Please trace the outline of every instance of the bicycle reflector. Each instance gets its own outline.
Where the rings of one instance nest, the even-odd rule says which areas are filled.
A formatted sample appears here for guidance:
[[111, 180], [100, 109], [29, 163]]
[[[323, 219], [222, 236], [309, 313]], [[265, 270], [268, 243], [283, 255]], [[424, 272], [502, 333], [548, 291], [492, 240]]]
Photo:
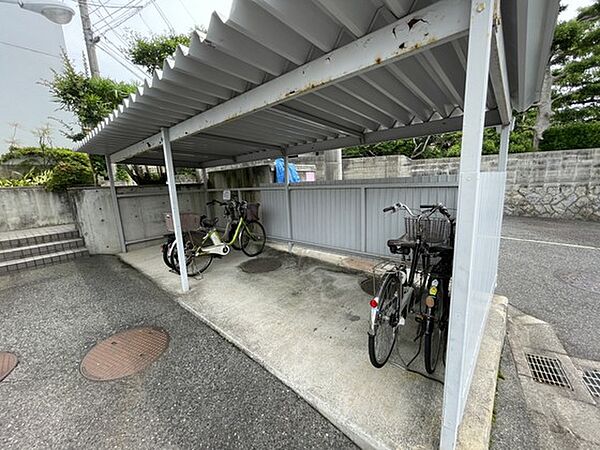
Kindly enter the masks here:
[[376, 297], [372, 299], [371, 298], [370, 305], [372, 308], [377, 308], [378, 304], [378, 300]]

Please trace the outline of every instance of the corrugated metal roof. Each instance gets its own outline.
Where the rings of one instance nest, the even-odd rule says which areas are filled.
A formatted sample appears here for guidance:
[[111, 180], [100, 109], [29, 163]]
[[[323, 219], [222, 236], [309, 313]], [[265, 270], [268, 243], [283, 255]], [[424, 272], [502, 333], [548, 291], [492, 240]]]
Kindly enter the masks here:
[[[425, 0], [234, 0], [230, 16], [225, 23], [214, 13], [205, 39], [194, 33], [189, 48], [179, 47], [172, 59], [134, 94], [87, 136], [79, 150], [91, 153], [113, 154], [156, 135], [164, 127], [170, 127], [235, 98], [395, 22], [411, 13], [440, 2]], [[296, 153], [460, 129], [464, 94], [466, 58], [468, 37], [466, 33], [457, 35], [451, 40], [390, 64], [373, 65], [371, 69], [302, 95], [296, 95], [263, 109], [215, 124], [199, 133], [182, 136], [172, 144], [174, 162], [181, 166], [209, 166], [262, 158], [276, 154], [283, 148]], [[554, 23], [551, 17], [559, 0], [504, 0], [502, 12], [511, 16], [504, 34], [507, 51], [507, 62], [513, 106], [523, 110], [534, 101], [542, 74], [539, 69], [547, 59]], [[162, 148], [147, 142], [148, 150], [130, 157], [126, 161], [153, 164], [162, 162]], [[490, 86], [487, 102], [489, 124], [499, 124], [495, 97]]]

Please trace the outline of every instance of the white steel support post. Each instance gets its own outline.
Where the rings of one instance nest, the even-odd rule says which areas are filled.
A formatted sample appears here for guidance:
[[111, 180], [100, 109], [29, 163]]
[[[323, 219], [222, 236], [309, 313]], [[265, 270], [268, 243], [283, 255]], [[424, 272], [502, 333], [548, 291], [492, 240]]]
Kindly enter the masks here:
[[168, 191], [170, 200], [172, 217], [177, 246], [178, 257], [180, 270], [181, 286], [183, 292], [189, 291], [189, 285], [184, 247], [183, 235], [181, 227], [181, 222], [177, 194], [174, 166], [172, 158], [171, 144], [169, 135], [169, 131], [166, 127], [161, 130], [163, 144], [164, 158], [167, 176]]
[[512, 129], [512, 124], [510, 125], [502, 125], [500, 132], [500, 141], [498, 163], [498, 171], [503, 172], [507, 171], [507, 165], [509, 145], [510, 134]]
[[208, 174], [206, 168], [202, 168], [201, 171], [203, 183], [204, 201], [206, 209], [207, 216], [211, 219], [212, 219], [211, 209], [210, 208], [207, 204], [209, 202], [208, 181]]
[[289, 158], [286, 154], [284, 157], [284, 180], [285, 184], [286, 206], [287, 223], [288, 241], [288, 252], [291, 252], [292, 247], [293, 243], [292, 218], [291, 209], [291, 194], [289, 186]]
[[468, 394], [472, 372], [467, 357], [466, 341], [468, 327], [470, 326], [468, 314], [473, 291], [472, 277], [475, 265], [474, 252], [479, 208], [478, 199], [482, 146], [490, 62], [492, 28], [494, 13], [493, 0], [471, 0], [468, 54], [466, 77], [462, 141], [459, 180], [459, 187], [452, 292], [443, 407], [443, 416], [440, 449], [455, 449], [458, 430], [463, 415], [466, 398]]
[[114, 211], [117, 230], [120, 244], [121, 252], [125, 253], [127, 249], [125, 241], [123, 226], [122, 221], [114, 179], [113, 165], [112, 164], [110, 155], [106, 155], [105, 158], [111, 193], [111, 197]]

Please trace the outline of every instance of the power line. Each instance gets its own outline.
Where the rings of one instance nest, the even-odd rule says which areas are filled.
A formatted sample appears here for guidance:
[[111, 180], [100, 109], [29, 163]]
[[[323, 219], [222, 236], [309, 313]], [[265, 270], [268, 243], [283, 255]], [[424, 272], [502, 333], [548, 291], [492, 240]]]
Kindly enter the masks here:
[[175, 30], [158, 4], [159, 3], [155, 0], [151, 0], [152, 3], [167, 26], [171, 32], [171, 33], [175, 34]]
[[29, 47], [22, 46], [15, 44], [3, 41], [0, 41], [0, 45], [1, 44], [25, 50], [44, 55], [53, 57], [61, 59], [60, 58], [60, 56], [31, 48]]
[[193, 23], [196, 24], [196, 20], [195, 19], [189, 10], [186, 6], [183, 0], [178, 0], [179, 2], [182, 6], [188, 15], [192, 20]]
[[130, 68], [124, 63], [106, 47], [102, 44], [100, 43], [95, 44], [104, 52], [132, 74], [134, 76], [139, 80], [143, 80], [143, 77], [142, 77]]

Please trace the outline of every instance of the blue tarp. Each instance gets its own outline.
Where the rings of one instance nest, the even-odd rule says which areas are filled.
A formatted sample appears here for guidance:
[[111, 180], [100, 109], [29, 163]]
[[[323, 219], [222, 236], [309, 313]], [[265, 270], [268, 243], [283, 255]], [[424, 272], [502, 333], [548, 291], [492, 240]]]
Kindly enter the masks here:
[[[285, 163], [283, 158], [277, 158], [275, 161], [276, 183], [285, 183], [285, 177], [284, 173], [285, 167]], [[301, 181], [296, 168], [295, 164], [289, 162], [288, 167], [288, 175], [290, 183], [297, 183]]]

